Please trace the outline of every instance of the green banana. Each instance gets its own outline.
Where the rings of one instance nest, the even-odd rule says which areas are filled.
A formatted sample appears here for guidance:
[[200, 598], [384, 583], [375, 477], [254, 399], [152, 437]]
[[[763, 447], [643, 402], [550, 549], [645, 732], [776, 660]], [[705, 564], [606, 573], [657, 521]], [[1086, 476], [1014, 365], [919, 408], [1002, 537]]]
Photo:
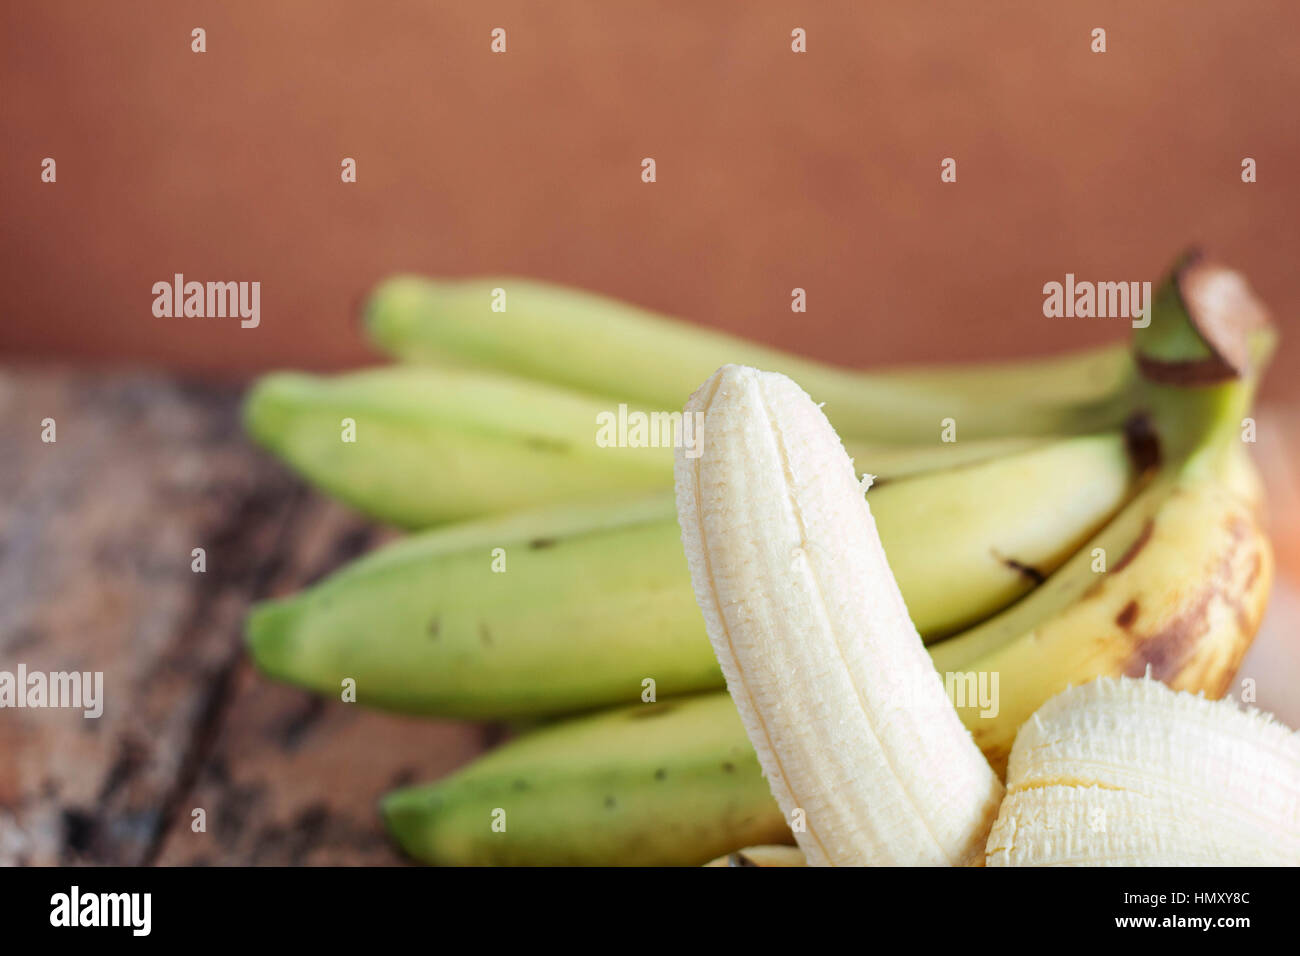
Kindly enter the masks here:
[[[397, 366], [355, 372], [329, 378], [296, 373], [277, 373], [260, 378], [245, 400], [244, 419], [247, 433], [323, 490], [374, 517], [406, 528], [423, 527], [451, 520], [516, 510], [558, 501], [662, 489], [671, 483], [671, 447], [602, 447], [597, 444], [598, 415], [615, 407], [596, 398], [506, 377], [462, 371]], [[346, 441], [345, 419], [353, 422], [353, 441]]]
[[[1099, 674], [1150, 673], [1176, 688], [1220, 694], [1261, 619], [1272, 572], [1267, 541], [1255, 522], [1254, 477], [1235, 431], [1253, 385], [1242, 382], [1181, 397], [1169, 446], [1175, 456], [1133, 501], [1045, 587], [988, 624], [930, 649], [941, 674], [998, 674], [1003, 692], [994, 696], [995, 715], [981, 718], [978, 704], [953, 700], [993, 766], [1002, 771], [1010, 744], [1025, 717], [1064, 686]], [[402, 846], [417, 859], [437, 863], [642, 863], [691, 865], [745, 845], [753, 837], [726, 831], [729, 847], [708, 824], [742, 808], [748, 818], [776, 831], [783, 823], [727, 693], [688, 698], [676, 714], [642, 722], [636, 740], [603, 730], [635, 718], [641, 705], [555, 725], [493, 753], [442, 783], [400, 791], [385, 802], [385, 816]], [[640, 783], [630, 804], [640, 806], [652, 765], [659, 782], [680, 781], [683, 789], [652, 790], [644, 802], [663, 811], [649, 838], [620, 815], [608, 829], [601, 809], [624, 806], [617, 782]], [[530, 827], [517, 844], [487, 826], [494, 809], [525, 812]], [[721, 752], [748, 771], [732, 779], [736, 787], [720, 789], [713, 769]], [[1105, 575], [1094, 574], [1092, 547], [1104, 547], [1113, 558]], [[683, 818], [703, 823], [698, 840], [679, 840]], [[512, 804], [512, 786], [525, 800]]]
[[[672, 440], [695, 441], [690, 430], [645, 430], [635, 441], [660, 441], [658, 447], [609, 444], [618, 437], [619, 403], [534, 382], [476, 371], [393, 366], [328, 377], [276, 372], [259, 380], [246, 398], [243, 415], [248, 433], [314, 484], [370, 516], [406, 528], [423, 528], [458, 519], [497, 514], [581, 498], [613, 498], [672, 486]], [[931, 445], [894, 446], [849, 442], [849, 451], [888, 481], [1042, 447], [1046, 440], [1015, 436], [942, 442], [937, 428]], [[345, 420], [351, 420], [354, 441], [345, 441]], [[640, 411], [626, 408], [624, 422]]]
[[383, 798], [382, 812], [388, 828], [406, 853], [423, 862], [451, 865], [699, 865], [733, 849], [755, 843], [790, 842], [790, 832], [770, 794], [730, 698], [724, 693], [657, 703], [642, 703], [536, 730], [506, 744], [440, 782], [398, 790]]
[[900, 585], [914, 623], [928, 642], [954, 633], [1014, 602], [1055, 570], [1125, 502], [1146, 464], [1126, 432], [1065, 439], [1014, 455], [887, 484], [869, 493], [873, 514], [892, 569]]
[[[619, 396], [651, 408], [680, 409], [693, 390], [721, 365], [734, 363], [783, 372], [827, 404], [825, 411], [842, 436], [879, 442], [927, 444], [933, 440], [944, 418], [958, 421], [962, 438], [1074, 434], [1116, 427], [1127, 417], [1133, 376], [1131, 361], [1122, 345], [1029, 363], [997, 363], [965, 369], [917, 369], [868, 374], [829, 366], [582, 291], [519, 277], [442, 281], [400, 275], [379, 285], [364, 310], [367, 331], [378, 348], [403, 359], [483, 366], [603, 395]], [[506, 308], [494, 311], [502, 290]]]
[[[637, 501], [566, 507], [432, 531], [389, 545], [300, 594], [258, 606], [247, 623], [248, 642], [257, 665], [274, 677], [330, 693], [348, 676], [356, 680], [359, 702], [444, 717], [507, 718], [560, 713], [637, 699], [644, 679], [654, 679], [661, 697], [721, 687], [721, 678], [691, 591], [671, 493]], [[1049, 443], [1011, 456], [884, 484], [867, 492], [891, 565], [919, 630], [931, 636], [952, 632], [1013, 602], [1061, 563], [1128, 499], [1138, 472], [1124, 435], [1107, 433]]]
[[357, 702], [407, 712], [470, 718], [513, 718], [570, 711], [638, 699], [644, 678], [656, 680], [661, 697], [719, 686], [720, 676], [704, 637], [691, 593], [670, 493], [640, 503], [569, 507], [439, 530], [395, 542], [295, 596], [256, 606], [247, 623], [247, 640], [255, 663], [268, 675], [324, 692], [334, 691], [347, 676], [356, 680]]

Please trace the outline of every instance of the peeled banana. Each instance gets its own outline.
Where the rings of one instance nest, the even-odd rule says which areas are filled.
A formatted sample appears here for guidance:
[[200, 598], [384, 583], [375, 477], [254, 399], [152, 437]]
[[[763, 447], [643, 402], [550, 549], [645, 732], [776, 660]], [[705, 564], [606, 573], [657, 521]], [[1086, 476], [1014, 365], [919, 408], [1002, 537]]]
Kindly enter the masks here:
[[1008, 763], [1007, 794], [987, 843], [988, 866], [1085, 865], [1089, 866], [1300, 865], [1300, 736], [1258, 712], [1243, 711], [1231, 701], [1214, 701], [1171, 689], [1150, 679], [1104, 678], [1065, 691], [1046, 702], [1020, 730]]
[[833, 429], [813, 401], [784, 375], [727, 365], [708, 380], [687, 403], [687, 411], [705, 414], [703, 455], [677, 458], [676, 491], [682, 538], [698, 603], [730, 691], [773, 793], [810, 865], [978, 864], [1002, 791], [1001, 784], [963, 727], [929, 661], [890, 571], [856, 473]]

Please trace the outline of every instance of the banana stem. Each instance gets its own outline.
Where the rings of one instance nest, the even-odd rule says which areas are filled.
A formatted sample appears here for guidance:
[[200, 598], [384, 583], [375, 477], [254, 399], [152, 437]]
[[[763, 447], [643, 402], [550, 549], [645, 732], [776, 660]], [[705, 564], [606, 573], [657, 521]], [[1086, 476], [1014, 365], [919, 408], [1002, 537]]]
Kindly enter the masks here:
[[1133, 348], [1140, 379], [1136, 393], [1140, 404], [1154, 419], [1165, 459], [1179, 461], [1179, 473], [1193, 480], [1208, 470], [1222, 473], [1232, 438], [1243, 425], [1277, 340], [1266, 309], [1239, 274], [1209, 261], [1196, 249], [1181, 258], [1157, 293], [1148, 327], [1135, 329]]

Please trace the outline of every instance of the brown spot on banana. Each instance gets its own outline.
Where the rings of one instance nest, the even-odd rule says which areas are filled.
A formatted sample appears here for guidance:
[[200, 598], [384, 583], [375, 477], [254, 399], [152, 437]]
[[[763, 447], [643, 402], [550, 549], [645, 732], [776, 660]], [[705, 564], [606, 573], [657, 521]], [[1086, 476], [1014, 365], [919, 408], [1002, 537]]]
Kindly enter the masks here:
[[1150, 665], [1151, 675], [1172, 687], [1221, 697], [1234, 676], [1262, 620], [1272, 579], [1272, 553], [1267, 538], [1256, 524], [1235, 513], [1223, 524], [1230, 540], [1195, 599], [1185, 602], [1183, 611], [1165, 621], [1157, 630], [1137, 639], [1136, 650], [1124, 670], [1125, 676], [1142, 676]]
[[1263, 561], [1262, 555], [1258, 552], [1256, 552], [1253, 559], [1252, 565], [1245, 584], [1245, 589], [1248, 591], [1252, 589], [1257, 580], [1262, 569]]
[[1135, 622], [1139, 612], [1139, 603], [1135, 600], [1130, 600], [1116, 617], [1115, 621], [1118, 625], [1128, 631]]
[[1197, 643], [1210, 629], [1209, 611], [1211, 602], [1220, 595], [1217, 589], [1207, 586], [1199, 597], [1157, 631], [1147, 636], [1138, 638], [1136, 652], [1123, 672], [1126, 677], [1142, 677], [1149, 672], [1151, 677], [1166, 683], [1180, 672], [1185, 661], [1195, 649]]

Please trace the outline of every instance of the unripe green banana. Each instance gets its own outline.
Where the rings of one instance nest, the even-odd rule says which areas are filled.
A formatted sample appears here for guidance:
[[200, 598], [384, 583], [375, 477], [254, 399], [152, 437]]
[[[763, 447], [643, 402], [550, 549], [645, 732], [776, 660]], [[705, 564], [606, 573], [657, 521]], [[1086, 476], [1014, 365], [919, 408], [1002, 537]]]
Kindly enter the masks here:
[[[1063, 440], [999, 459], [922, 475], [870, 490], [868, 499], [895, 578], [899, 581], [914, 625], [929, 642], [965, 628], [1014, 602], [1055, 570], [1123, 505], [1148, 461], [1125, 433], [1107, 433]], [[870, 460], [855, 463], [872, 469]]]
[[280, 372], [260, 379], [247, 397], [243, 414], [249, 435], [325, 491], [372, 516], [405, 527], [425, 527], [445, 521], [523, 509], [552, 502], [662, 489], [671, 481], [671, 447], [602, 447], [597, 444], [598, 415], [617, 406], [586, 395], [507, 377], [448, 369], [395, 366], [327, 377]]
[[721, 680], [691, 595], [670, 493], [628, 505], [574, 506], [451, 527], [401, 540], [353, 564], [302, 593], [256, 607], [247, 625], [249, 647], [258, 666], [271, 676], [329, 694], [350, 676], [361, 704], [436, 716], [501, 719], [565, 712], [638, 700], [646, 678], [656, 681], [660, 697], [719, 687]]
[[402, 359], [451, 362], [490, 367], [603, 395], [619, 396], [652, 408], [680, 408], [697, 385], [725, 363], [741, 364], [785, 373], [826, 404], [825, 412], [843, 437], [898, 443], [930, 443], [943, 418], [959, 421], [963, 439], [1007, 435], [1060, 435], [1102, 430], [1119, 425], [1127, 415], [1133, 365], [1122, 345], [1025, 363], [995, 363], [967, 368], [913, 369], [890, 373], [859, 373], [804, 359], [729, 335], [664, 317], [632, 305], [564, 286], [514, 277], [440, 281], [400, 275], [379, 285], [366, 307], [365, 320], [371, 339], [382, 349]]
[[[1272, 574], [1268, 543], [1254, 520], [1253, 469], [1231, 430], [1240, 419], [1240, 399], [1229, 390], [1203, 397], [1219, 420], [1180, 462], [1167, 467], [1099, 536], [1085, 545], [1051, 589], [1043, 588], [989, 624], [929, 648], [940, 673], [995, 674], [1001, 679], [995, 714], [983, 718], [978, 704], [959, 707], [959, 713], [990, 761], [1000, 770], [1023, 719], [1068, 684], [1096, 676], [1151, 673], [1173, 687], [1219, 696], [1260, 621]], [[534, 752], [533, 766], [547, 769], [524, 791], [546, 824], [530, 831], [535, 840], [525, 845], [491, 844], [486, 820], [503, 802], [515, 756], [507, 748], [471, 766], [466, 778], [401, 792], [386, 808], [391, 827], [409, 853], [430, 862], [642, 862], [624, 849], [626, 830], [604, 831], [604, 819], [589, 796], [623, 777], [622, 756], [650, 753], [665, 779], [678, 779], [679, 761], [698, 769], [693, 743], [707, 740], [710, 753], [742, 753], [755, 760], [727, 693], [690, 698], [692, 707], [639, 724], [645, 736], [604, 745], [583, 744]], [[716, 820], [738, 803], [774, 826], [783, 823], [764, 779], [755, 772], [736, 777], [739, 790], [718, 790], [712, 777], [693, 785], [692, 820]], [[694, 843], [677, 841], [678, 803], [686, 794], [672, 794], [668, 826], [655, 826], [661, 863], [695, 864], [705, 855]], [[1106, 573], [1096, 574], [1090, 566], [1093, 545], [1106, 546], [1112, 559]], [[730, 846], [709, 845], [713, 857], [771, 837], [736, 837]], [[542, 731], [558, 739], [574, 722], [561, 722]], [[581, 720], [581, 728], [596, 728], [607, 714]], [[641, 704], [613, 713], [634, 715]]]
[[[243, 415], [250, 435], [314, 484], [370, 516], [406, 528], [426, 528], [452, 520], [496, 514], [591, 497], [612, 497], [671, 487], [673, 435], [686, 442], [698, 440], [689, 429], [669, 430], [682, 414], [665, 412], [657, 417], [614, 401], [494, 373], [393, 365], [330, 377], [278, 372], [261, 378], [247, 396]], [[942, 442], [937, 421], [929, 445], [899, 446], [849, 442], [849, 451], [887, 480], [987, 461], [1047, 444], [1045, 440], [1014, 436]], [[637, 434], [638, 414], [646, 430]]]
[[398, 790], [385, 798], [381, 807], [388, 827], [407, 854], [427, 863], [450, 865], [699, 865], [740, 846], [788, 842], [791, 833], [769, 793], [735, 709], [726, 693], [655, 703], [642, 703], [546, 727], [513, 740], [440, 782]]
[[[502, 718], [560, 713], [636, 700], [646, 679], [655, 681], [661, 697], [720, 687], [722, 681], [692, 594], [671, 493], [638, 502], [573, 506], [431, 531], [390, 545], [296, 596], [259, 606], [250, 617], [247, 634], [255, 662], [270, 675], [331, 694], [352, 677], [361, 703], [440, 716]], [[947, 633], [1010, 604], [1058, 566], [1127, 499], [1136, 473], [1123, 435], [1070, 438], [996, 460], [884, 484], [868, 492], [890, 563], [919, 632], [932, 636]]]

